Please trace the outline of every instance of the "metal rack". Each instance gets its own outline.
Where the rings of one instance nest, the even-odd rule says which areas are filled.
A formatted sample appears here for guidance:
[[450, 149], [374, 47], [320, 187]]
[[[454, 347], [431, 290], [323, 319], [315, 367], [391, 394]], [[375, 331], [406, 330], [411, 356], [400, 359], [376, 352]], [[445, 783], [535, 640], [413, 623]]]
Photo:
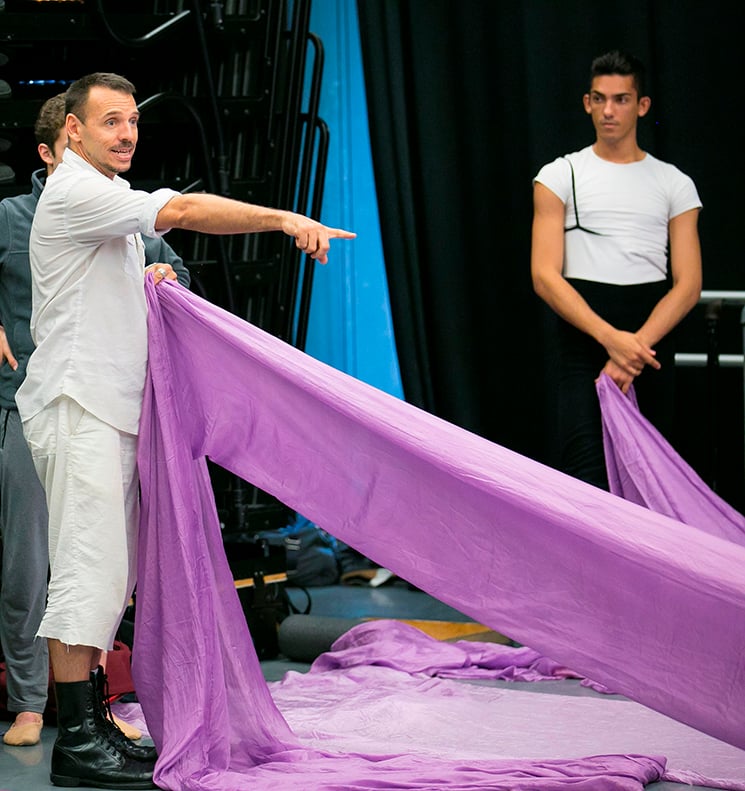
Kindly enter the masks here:
[[[0, 76], [12, 85], [13, 95], [0, 105], [0, 137], [12, 142], [1, 158], [16, 172], [16, 183], [0, 185], [0, 197], [27, 192], [30, 172], [38, 167], [32, 128], [41, 103], [89, 71], [113, 71], [125, 75], [136, 85], [142, 114], [138, 152], [128, 178], [133, 186], [151, 190], [165, 185], [186, 192], [203, 190], [318, 217], [321, 208], [329, 133], [318, 112], [323, 65], [323, 43], [309, 31], [310, 0], [152, 0], [126, 6], [106, 0], [8, 0], [0, 17], [0, 51], [9, 56]], [[219, 237], [174, 230], [167, 239], [189, 267], [195, 292], [299, 348], [305, 348], [314, 264], [297, 250], [292, 240], [278, 233]], [[226, 531], [260, 530], [285, 525], [291, 512], [273, 498], [220, 469], [213, 469], [213, 487]]]
[[[736, 353], [721, 353], [720, 348], [720, 339], [723, 310], [728, 307], [733, 308], [742, 308], [740, 323], [742, 327], [742, 349], [745, 350], [745, 291], [719, 290], [706, 290], [701, 292], [698, 304], [704, 308], [706, 340], [706, 352], [692, 353], [675, 353], [675, 364], [679, 367], [706, 368], [707, 392], [707, 424], [709, 463], [709, 483], [716, 492], [718, 486], [719, 450], [717, 438], [720, 427], [719, 422], [720, 368], [743, 368], [743, 384], [745, 393], [745, 356], [742, 352]], [[745, 436], [742, 450], [745, 455]], [[742, 412], [745, 416], [745, 402]]]

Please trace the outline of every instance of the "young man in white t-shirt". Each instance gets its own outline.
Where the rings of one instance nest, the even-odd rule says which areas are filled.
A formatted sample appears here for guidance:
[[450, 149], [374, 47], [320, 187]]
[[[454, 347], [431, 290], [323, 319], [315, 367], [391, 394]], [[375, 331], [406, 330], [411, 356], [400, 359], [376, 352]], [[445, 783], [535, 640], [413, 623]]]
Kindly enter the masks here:
[[698, 302], [701, 286], [701, 256], [697, 222], [701, 204], [692, 180], [673, 166], [645, 153], [637, 143], [637, 122], [649, 111], [650, 98], [644, 94], [644, 67], [635, 57], [612, 51], [593, 60], [589, 92], [583, 98], [585, 111], [590, 115], [597, 135], [594, 145], [545, 165], [535, 178], [531, 270], [535, 291], [559, 317], [558, 430], [563, 471], [602, 488], [607, 488], [599, 408], [594, 382], [604, 372], [626, 393], [633, 384], [642, 412], [664, 432], [669, 434], [674, 356], [668, 334]]

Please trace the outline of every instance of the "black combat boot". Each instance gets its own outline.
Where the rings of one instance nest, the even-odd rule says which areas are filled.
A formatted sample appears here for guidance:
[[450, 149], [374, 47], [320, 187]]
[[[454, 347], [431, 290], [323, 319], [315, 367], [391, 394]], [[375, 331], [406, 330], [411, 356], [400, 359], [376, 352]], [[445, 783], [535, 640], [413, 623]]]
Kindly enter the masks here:
[[99, 704], [100, 718], [96, 716], [101, 728], [116, 747], [128, 757], [152, 763], [157, 759], [157, 752], [155, 746], [138, 745], [128, 738], [112, 720], [108, 691], [108, 682], [103, 667], [99, 666], [96, 670], [91, 672], [90, 679], [94, 687]]
[[156, 788], [152, 780], [154, 764], [130, 758], [114, 745], [99, 723], [100, 707], [94, 685], [89, 681], [55, 683], [57, 707], [58, 734], [52, 752], [50, 779], [53, 785], [64, 787], [84, 786], [107, 789], [151, 789]]

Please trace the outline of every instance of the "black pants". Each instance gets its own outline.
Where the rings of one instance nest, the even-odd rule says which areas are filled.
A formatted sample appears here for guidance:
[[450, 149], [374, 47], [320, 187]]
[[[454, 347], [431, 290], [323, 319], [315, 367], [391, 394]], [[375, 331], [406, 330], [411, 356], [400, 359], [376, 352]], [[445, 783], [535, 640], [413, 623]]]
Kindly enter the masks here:
[[[603, 446], [599, 403], [594, 382], [608, 359], [607, 351], [592, 338], [559, 318], [557, 335], [558, 353], [558, 435], [560, 451], [560, 467], [564, 472], [601, 488], [608, 489]], [[667, 282], [621, 286], [578, 280], [569, 280], [592, 309], [617, 329], [635, 332], [641, 327], [657, 303], [669, 289]], [[674, 399], [674, 350], [672, 340], [669, 336], [655, 345], [656, 357], [663, 366], [659, 371], [647, 366], [633, 382], [641, 413], [669, 438], [672, 430]]]

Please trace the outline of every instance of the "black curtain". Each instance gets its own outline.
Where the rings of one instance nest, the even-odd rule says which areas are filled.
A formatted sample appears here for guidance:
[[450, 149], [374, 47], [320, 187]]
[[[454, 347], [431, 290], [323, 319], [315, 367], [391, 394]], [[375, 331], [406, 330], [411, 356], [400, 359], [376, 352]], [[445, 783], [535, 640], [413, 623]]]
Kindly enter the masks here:
[[[532, 178], [543, 163], [594, 142], [593, 128], [581, 105], [592, 58], [615, 47], [636, 53], [647, 64], [652, 110], [640, 124], [640, 145], [657, 157], [674, 163], [695, 180], [705, 207], [700, 222], [707, 289], [744, 290], [745, 278], [735, 227], [741, 211], [740, 184], [743, 173], [743, 138], [737, 94], [743, 9], [721, 2], [636, 0], [620, 3], [472, 0], [358, 0], [372, 148], [396, 340], [407, 401], [537, 460], [553, 463], [552, 419], [553, 389], [550, 314], [532, 291], [529, 273]], [[697, 380], [680, 373], [681, 444], [703, 465], [707, 428], [705, 385], [700, 368]], [[725, 454], [737, 493], [742, 493], [742, 372], [725, 381], [739, 438]], [[697, 343], [699, 328], [695, 326], [683, 343]]]

